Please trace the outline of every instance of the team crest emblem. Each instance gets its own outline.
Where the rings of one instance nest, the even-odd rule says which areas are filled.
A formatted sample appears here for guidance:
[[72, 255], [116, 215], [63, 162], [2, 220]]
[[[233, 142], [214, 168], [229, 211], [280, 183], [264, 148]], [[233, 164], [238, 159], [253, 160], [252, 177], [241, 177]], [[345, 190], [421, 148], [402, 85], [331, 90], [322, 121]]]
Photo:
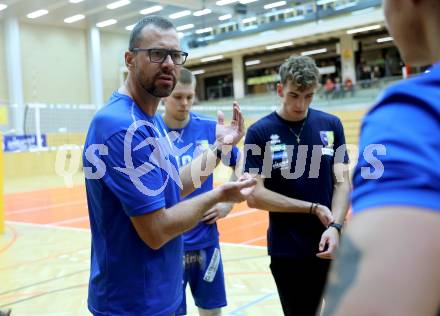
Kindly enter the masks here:
[[332, 131], [320, 131], [320, 138], [323, 144], [326, 148], [333, 148], [334, 142], [334, 132]]

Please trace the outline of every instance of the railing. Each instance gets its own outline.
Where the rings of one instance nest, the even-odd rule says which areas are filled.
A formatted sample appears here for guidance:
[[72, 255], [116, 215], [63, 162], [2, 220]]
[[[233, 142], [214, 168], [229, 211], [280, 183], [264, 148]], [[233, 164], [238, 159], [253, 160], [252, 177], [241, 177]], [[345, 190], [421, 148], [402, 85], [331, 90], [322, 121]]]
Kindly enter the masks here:
[[220, 41], [237, 37], [266, 31], [293, 25], [298, 25], [354, 11], [380, 6], [382, 2], [381, 0], [337, 0], [331, 3], [320, 4], [320, 0], [310, 0], [298, 5], [273, 11], [258, 15], [256, 21], [251, 24], [243, 23], [239, 20], [228, 22], [231, 27], [227, 27], [220, 25], [213, 27], [213, 31], [202, 36], [194, 33], [185, 35], [182, 42], [190, 48], [194, 48], [207, 45]]

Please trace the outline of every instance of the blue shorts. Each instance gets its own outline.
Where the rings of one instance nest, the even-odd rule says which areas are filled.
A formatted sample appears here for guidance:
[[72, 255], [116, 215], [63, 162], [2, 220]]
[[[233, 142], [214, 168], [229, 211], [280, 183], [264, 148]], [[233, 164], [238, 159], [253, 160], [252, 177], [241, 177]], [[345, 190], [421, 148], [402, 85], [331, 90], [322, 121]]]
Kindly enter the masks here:
[[183, 295], [183, 299], [179, 308], [176, 312], [176, 315], [186, 315], [186, 299], [185, 292], [186, 286], [189, 282], [190, 287], [196, 306], [205, 309], [214, 309], [223, 307], [227, 305], [223, 268], [221, 257], [219, 244], [199, 250], [189, 251], [185, 252], [184, 257]]

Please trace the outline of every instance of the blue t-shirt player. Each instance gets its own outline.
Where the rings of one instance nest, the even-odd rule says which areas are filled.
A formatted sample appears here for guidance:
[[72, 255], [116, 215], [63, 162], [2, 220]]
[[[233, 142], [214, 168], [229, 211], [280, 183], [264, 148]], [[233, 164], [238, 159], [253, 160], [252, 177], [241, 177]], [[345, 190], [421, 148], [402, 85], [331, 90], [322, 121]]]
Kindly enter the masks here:
[[[197, 307], [201, 310], [202, 316], [204, 310], [208, 310], [212, 315], [220, 313], [220, 308], [227, 305], [223, 267], [219, 242], [219, 234], [216, 223], [217, 219], [225, 217], [232, 208], [232, 203], [219, 203], [206, 213], [203, 219], [192, 229], [183, 234], [184, 252], [183, 301], [175, 315], [186, 315], [187, 312], [185, 294], [186, 285], [189, 284]], [[163, 100], [165, 109], [162, 117], [168, 132], [177, 132], [179, 136], [174, 143], [180, 150], [180, 154], [176, 157], [180, 167], [186, 165], [216, 142], [216, 121], [210, 117], [191, 112], [195, 94], [195, 88], [196, 80], [194, 76], [189, 70], [182, 68], [177, 84], [171, 95]], [[211, 174], [206, 181], [196, 190], [184, 199], [188, 199], [213, 190], [213, 177]], [[238, 154], [237, 148], [233, 147], [231, 151], [222, 158], [224, 164], [233, 167], [237, 164]], [[234, 171], [231, 175], [231, 180], [236, 180]]]

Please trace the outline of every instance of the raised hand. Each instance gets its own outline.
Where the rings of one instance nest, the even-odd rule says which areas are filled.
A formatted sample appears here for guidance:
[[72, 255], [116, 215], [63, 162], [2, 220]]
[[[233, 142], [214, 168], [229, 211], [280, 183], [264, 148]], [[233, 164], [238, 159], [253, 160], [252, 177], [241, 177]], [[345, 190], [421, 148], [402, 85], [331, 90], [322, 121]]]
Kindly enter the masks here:
[[240, 141], [243, 136], [245, 132], [245, 128], [244, 119], [239, 106], [238, 102], [234, 101], [232, 110], [233, 112], [232, 119], [230, 125], [226, 126], [224, 120], [224, 114], [220, 111], [218, 112], [217, 117], [216, 136], [216, 140], [219, 146], [228, 145], [235, 145]]

